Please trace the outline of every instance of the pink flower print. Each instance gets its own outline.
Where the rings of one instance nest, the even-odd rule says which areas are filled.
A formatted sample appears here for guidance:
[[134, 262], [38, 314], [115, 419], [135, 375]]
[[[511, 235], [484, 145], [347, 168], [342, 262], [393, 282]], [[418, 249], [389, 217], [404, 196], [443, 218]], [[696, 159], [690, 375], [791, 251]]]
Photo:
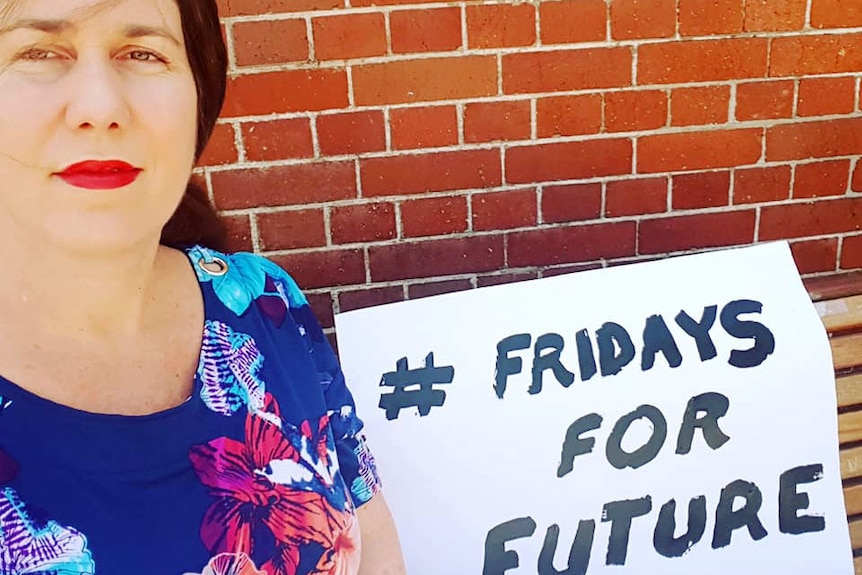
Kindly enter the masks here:
[[328, 418], [324, 416], [315, 426], [307, 422], [298, 429], [290, 428], [285, 431], [272, 420], [281, 421], [279, 409], [271, 395], [267, 394], [261, 414], [249, 412], [246, 419], [245, 442], [227, 438], [219, 438], [191, 449], [190, 458], [197, 475], [217, 499], [206, 512], [201, 528], [202, 541], [211, 553], [243, 553], [251, 557], [262, 550], [269, 552], [252, 537], [263, 525], [274, 537], [276, 552], [262, 568], [267, 575], [295, 575], [302, 545], [313, 542], [326, 549], [318, 573], [334, 572], [328, 565], [355, 547], [350, 530], [353, 519], [352, 506], [342, 490], [340, 501], [334, 497], [331, 463], [334, 454], [327, 447]]
[[223, 553], [212, 558], [200, 575], [267, 575], [262, 571], [258, 570], [254, 564], [248, 556], [242, 553], [238, 554]]

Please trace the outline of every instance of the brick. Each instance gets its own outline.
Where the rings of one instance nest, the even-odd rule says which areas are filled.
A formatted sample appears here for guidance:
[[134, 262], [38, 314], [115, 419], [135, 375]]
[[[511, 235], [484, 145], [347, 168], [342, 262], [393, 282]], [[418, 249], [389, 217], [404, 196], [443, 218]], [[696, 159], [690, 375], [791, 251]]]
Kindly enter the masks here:
[[325, 155], [355, 154], [385, 150], [386, 146], [385, 121], [382, 111], [366, 111], [321, 115], [317, 117], [316, 122], [320, 152]]
[[776, 81], [748, 82], [737, 84], [735, 119], [742, 121], [774, 119], [791, 117], [793, 113], [794, 85], [791, 80], [780, 80]]
[[651, 219], [641, 221], [639, 227], [639, 254], [659, 254], [696, 249], [711, 248], [753, 243], [755, 224], [755, 210], [745, 210], [741, 211], [699, 214]]
[[303, 61], [307, 60], [309, 56], [309, 45], [305, 20], [297, 18], [271, 21], [249, 22], [238, 22], [233, 25], [232, 30], [234, 41], [234, 50], [237, 66], [261, 65]]
[[639, 84], [653, 84], [722, 81], [766, 76], [768, 42], [767, 38], [734, 38], [728, 39], [705, 40], [646, 44], [639, 47], [637, 76]]
[[320, 162], [318, 163], [278, 166], [262, 169], [244, 169], [214, 172], [211, 175], [215, 204], [218, 209], [241, 209], [268, 206], [295, 205], [344, 199], [356, 197], [356, 183], [354, 162]]
[[602, 184], [594, 184], [579, 184], [548, 186], [543, 187], [541, 198], [541, 204], [542, 222], [546, 224], [551, 223], [565, 223], [595, 219], [601, 216], [602, 192]]
[[234, 163], [238, 161], [238, 154], [235, 141], [235, 133], [232, 124], [216, 124], [214, 128], [211, 136], [200, 158], [196, 164], [200, 166], [213, 166]]
[[481, 276], [477, 277], [477, 287], [485, 287], [513, 283], [530, 280], [538, 278], [538, 274], [534, 272], [518, 272], [516, 273], [507, 273]]
[[728, 119], [730, 98], [730, 86], [707, 86], [705, 87], [682, 88], [671, 90], [671, 124], [675, 126], [727, 123]]
[[401, 224], [404, 237], [414, 237], [444, 235], [463, 232], [467, 230], [468, 207], [466, 198], [462, 196], [446, 196], [448, 197], [429, 198], [403, 201], [401, 205]]
[[766, 202], [784, 200], [790, 198], [790, 187], [792, 171], [791, 166], [774, 166], [770, 167], [736, 170], [734, 176], [734, 183], [733, 204], [742, 204]]
[[327, 329], [333, 327], [334, 323], [334, 314], [331, 293], [306, 293], [306, 297], [314, 314], [322, 328]]
[[812, 0], [811, 15], [811, 25], [815, 28], [834, 28], [857, 27], [862, 26], [862, 5], [856, 0]]
[[218, 0], [218, 10], [221, 17], [226, 17], [269, 14], [321, 10], [344, 7], [344, 0]]
[[862, 226], [862, 198], [844, 198], [832, 200], [822, 200], [765, 207], [761, 208], [760, 233], [760, 240], [774, 240], [786, 238], [814, 236], [858, 231]]
[[339, 60], [386, 55], [387, 45], [384, 14], [380, 13], [366, 13], [364, 14], [355, 14], [318, 17], [312, 19], [312, 28], [315, 45], [315, 57], [319, 60]]
[[841, 269], [853, 269], [862, 268], [862, 235], [857, 235], [853, 236], [848, 236], [843, 239], [842, 246], [842, 253], [840, 263]]
[[855, 192], [862, 192], [862, 162], [858, 161], [857, 162], [852, 178], [851, 183], [851, 190]]
[[513, 233], [508, 236], [508, 262], [511, 267], [554, 265], [622, 257], [634, 255], [635, 245], [636, 225], [633, 221], [590, 225], [580, 225], [540, 229]]
[[855, 73], [862, 69], [862, 33], [851, 34], [777, 37], [772, 40], [769, 76], [798, 76], [837, 73]]
[[604, 139], [581, 142], [571, 142], [512, 147], [507, 149], [505, 154], [506, 178], [509, 183], [529, 183], [627, 174], [631, 173], [633, 151], [631, 139]]
[[391, 45], [393, 53], [410, 53], [444, 51], [451, 51], [461, 47], [462, 38], [460, 9], [455, 7], [429, 9], [393, 11], [390, 15]]
[[229, 252], [249, 251], [253, 251], [253, 244], [250, 217], [246, 215], [239, 215], [227, 216], [223, 215], [219, 217], [224, 224], [226, 229], [228, 238], [226, 247]]
[[493, 150], [473, 150], [368, 158], [360, 160], [361, 181], [364, 195], [369, 196], [399, 195], [476, 188], [492, 187], [500, 184], [502, 179], [500, 161], [500, 151]]
[[228, 81], [227, 97], [222, 112], [222, 117], [230, 117], [279, 113], [313, 111], [344, 108], [349, 105], [347, 78], [345, 70], [315, 69], [311, 70], [296, 70], [240, 75]]
[[365, 242], [393, 239], [397, 236], [396, 230], [395, 211], [393, 204], [385, 202], [367, 203], [332, 207], [330, 215], [330, 224], [332, 240], [335, 244]]
[[722, 130], [646, 136], [638, 140], [638, 161], [637, 172], [642, 173], [709, 169], [738, 166], [756, 163], [761, 156], [762, 140], [762, 129], [741, 129], [739, 130]]
[[[358, 7], [383, 6], [390, 5], [416, 4], [416, 0], [351, 0], [351, 7]], [[423, 4], [444, 3], [450, 3], [450, 0], [425, 0]]]
[[280, 250], [326, 246], [326, 236], [322, 209], [303, 209], [258, 214], [258, 226], [261, 245], [261, 250]]
[[599, 48], [568, 50], [558, 50], [547, 52], [528, 52], [505, 54], [502, 62], [503, 90], [505, 94], [568, 91], [590, 89], [623, 87], [632, 85], [632, 53], [630, 48], [621, 47], [617, 48]]
[[600, 41], [607, 40], [607, 15], [608, 7], [604, 0], [552, 0], [539, 3], [539, 15], [541, 31], [541, 39], [543, 44], [555, 44]]
[[454, 145], [458, 143], [458, 128], [457, 111], [454, 106], [435, 106], [431, 107], [396, 109], [390, 111], [391, 146], [397, 150], [404, 149], [427, 148]]
[[540, 138], [586, 134], [593, 134], [601, 131], [602, 123], [602, 97], [598, 94], [588, 94], [590, 95], [564, 96], [537, 99], [537, 133]]
[[461, 279], [459, 280], [451, 280], [439, 282], [419, 283], [412, 284], [408, 286], [409, 299], [413, 300], [442, 294], [468, 290], [473, 287], [469, 279]]
[[502, 230], [522, 227], [533, 226], [537, 225], [537, 197], [536, 190], [532, 188], [524, 189], [508, 190], [500, 192], [474, 194], [471, 198], [473, 231]]
[[605, 209], [605, 217], [615, 217], [641, 215], [666, 212], [668, 208], [668, 178], [664, 177], [651, 178], [630, 179], [607, 182], [606, 186]]
[[848, 114], [854, 112], [856, 96], [856, 78], [851, 76], [842, 77], [816, 78], [804, 78], [800, 80], [798, 96], [797, 112], [798, 116], [814, 116], [836, 114]]
[[672, 37], [676, 32], [677, 11], [676, 0], [615, 0], [610, 4], [611, 36], [613, 40], [621, 40], [651, 38], [663, 38]]
[[793, 198], [815, 198], [819, 197], [843, 195], [847, 192], [850, 173], [850, 160], [836, 160], [796, 165], [793, 192]]
[[468, 44], [468, 48], [496, 48], [530, 46], [536, 43], [536, 7], [530, 3], [520, 4], [489, 4], [467, 5], [466, 12]]
[[651, 130], [665, 126], [667, 122], [668, 108], [668, 98], [665, 92], [653, 90], [645, 91], [613, 91], [605, 94], [605, 126], [607, 131], [614, 132], [644, 130]]
[[745, 12], [744, 31], [749, 32], [772, 31], [787, 31], [802, 30], [805, 23], [807, 0], [745, 0]]
[[285, 159], [304, 158], [311, 158], [314, 153], [310, 120], [306, 118], [293, 118], [288, 119], [243, 123], [242, 128], [243, 140], [247, 159], [251, 161], [273, 161]]
[[271, 257], [274, 262], [286, 269], [301, 287], [309, 289], [365, 283], [366, 278], [364, 252], [360, 249], [340, 249], [336, 250], [325, 250], [275, 255]]
[[730, 179], [730, 172], [726, 171], [706, 172], [676, 175], [672, 177], [672, 209], [693, 209], [724, 206], [729, 205]]
[[766, 161], [775, 161], [827, 157], [858, 154], [862, 153], [862, 118], [848, 118], [775, 126], [767, 128], [766, 139]]
[[431, 58], [418, 60], [403, 60], [353, 67], [353, 80], [356, 105], [380, 105], [489, 96], [497, 94], [497, 65], [495, 56], [466, 56], [462, 57]]
[[743, 28], [744, 10], [744, 0], [679, 0], [679, 31], [682, 36], [698, 36], [718, 34], [733, 34], [741, 32]]
[[516, 101], [480, 102], [466, 104], [464, 108], [464, 140], [469, 143], [498, 141], [503, 140], [522, 140], [529, 139], [531, 134], [531, 106], [528, 100]]
[[344, 312], [372, 307], [404, 300], [404, 291], [402, 287], [398, 286], [388, 286], [368, 289], [345, 291], [338, 295], [340, 312]]
[[817, 240], [794, 242], [790, 245], [792, 254], [798, 269], [801, 274], [807, 274], [821, 272], [832, 271], [836, 270], [838, 249], [838, 242], [837, 238], [829, 238]]
[[504, 255], [503, 238], [499, 235], [483, 235], [471, 237], [429, 240], [412, 243], [402, 243], [385, 246], [372, 246], [369, 250], [369, 256], [372, 281], [389, 281], [471, 273], [488, 272], [500, 269], [504, 266]]

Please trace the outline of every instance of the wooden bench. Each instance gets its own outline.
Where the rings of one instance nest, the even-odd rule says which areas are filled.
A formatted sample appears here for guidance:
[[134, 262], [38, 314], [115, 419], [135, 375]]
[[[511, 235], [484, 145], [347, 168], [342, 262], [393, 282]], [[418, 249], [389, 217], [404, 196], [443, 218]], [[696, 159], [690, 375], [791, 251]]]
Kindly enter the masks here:
[[855, 574], [862, 575], [862, 274], [857, 273], [825, 279], [816, 279], [806, 283], [810, 294], [819, 311], [830, 338], [836, 377], [841, 472], [844, 489], [845, 504], [854, 556]]

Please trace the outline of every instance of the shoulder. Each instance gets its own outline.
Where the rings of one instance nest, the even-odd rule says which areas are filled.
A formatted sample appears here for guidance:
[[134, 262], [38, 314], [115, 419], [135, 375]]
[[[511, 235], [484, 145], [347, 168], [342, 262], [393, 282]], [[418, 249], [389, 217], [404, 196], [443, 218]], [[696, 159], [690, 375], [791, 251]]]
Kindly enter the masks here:
[[263, 256], [247, 252], [224, 253], [201, 246], [194, 246], [185, 250], [200, 283], [210, 283], [218, 298], [232, 311], [238, 315], [244, 314], [254, 301], [265, 295], [278, 295], [292, 310], [308, 306], [308, 301], [298, 285], [288, 272]]

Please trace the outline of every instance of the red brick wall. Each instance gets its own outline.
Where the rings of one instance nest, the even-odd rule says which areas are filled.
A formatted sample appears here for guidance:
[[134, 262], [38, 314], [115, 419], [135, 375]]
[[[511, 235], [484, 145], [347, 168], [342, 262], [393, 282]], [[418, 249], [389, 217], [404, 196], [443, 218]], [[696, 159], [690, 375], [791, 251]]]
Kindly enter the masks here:
[[231, 60], [228, 100], [202, 168], [216, 205], [229, 218], [237, 248], [258, 250], [286, 267], [307, 290], [324, 324], [331, 327], [331, 312], [424, 295], [661, 256], [696, 249], [789, 238], [803, 273], [818, 274], [862, 267], [862, 123], [859, 92], [862, 73], [862, 2], [858, 0], [575, 0], [520, 2], [389, 0], [220, 0]]

